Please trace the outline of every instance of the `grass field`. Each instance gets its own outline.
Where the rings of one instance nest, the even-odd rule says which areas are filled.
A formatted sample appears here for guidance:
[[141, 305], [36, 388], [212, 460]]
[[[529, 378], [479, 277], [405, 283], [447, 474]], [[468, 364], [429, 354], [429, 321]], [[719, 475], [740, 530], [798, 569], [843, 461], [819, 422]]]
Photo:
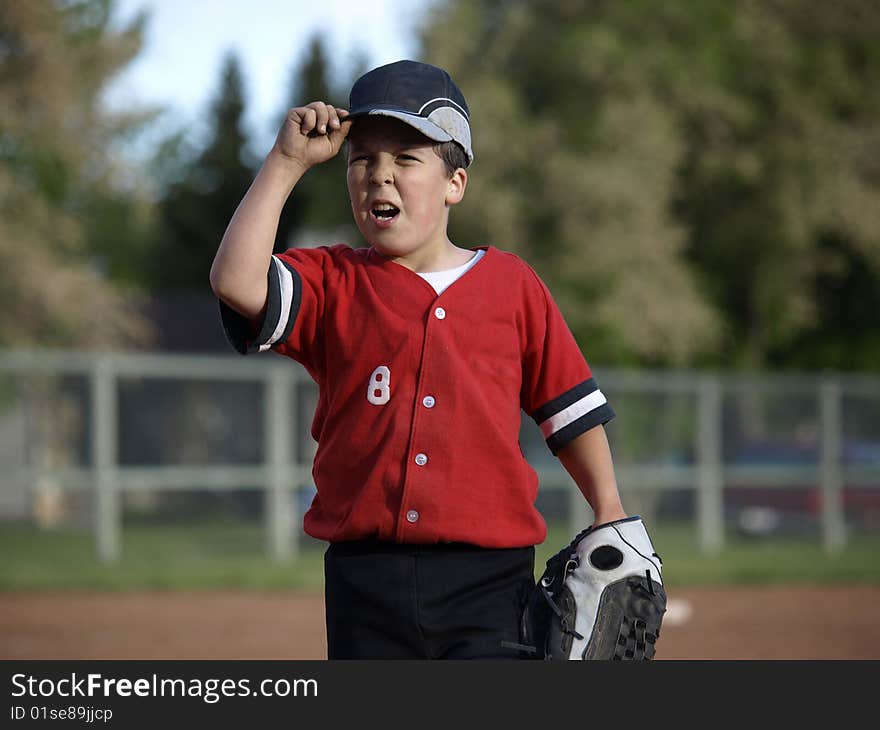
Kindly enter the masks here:
[[[260, 524], [213, 523], [157, 526], [127, 525], [123, 533], [123, 559], [116, 565], [103, 565], [95, 559], [93, 538], [88, 532], [48, 531], [13, 525], [0, 526], [0, 592], [87, 590], [120, 591], [159, 590], [321, 591], [323, 586], [322, 559], [325, 544], [304, 537], [298, 558], [282, 565], [266, 559], [264, 530]], [[696, 548], [694, 525], [661, 525], [650, 530], [656, 547], [664, 561], [664, 578], [667, 585], [684, 586], [803, 583], [880, 583], [880, 534], [854, 535], [845, 549], [836, 555], [825, 555], [817, 538], [729, 538], [724, 551], [714, 558], [701, 555]], [[547, 541], [537, 548], [536, 564], [539, 574], [547, 558], [572, 537], [564, 527], [551, 527]]]

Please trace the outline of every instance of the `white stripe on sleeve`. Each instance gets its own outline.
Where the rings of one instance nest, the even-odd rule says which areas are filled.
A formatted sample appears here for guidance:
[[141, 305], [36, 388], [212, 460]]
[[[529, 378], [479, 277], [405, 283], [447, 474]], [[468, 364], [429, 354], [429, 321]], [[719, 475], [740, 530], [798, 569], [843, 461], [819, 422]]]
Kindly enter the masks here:
[[270, 347], [279, 340], [285, 329], [290, 315], [290, 308], [293, 297], [294, 287], [293, 278], [289, 270], [273, 255], [273, 269], [278, 278], [279, 288], [281, 299], [279, 316], [274, 330], [267, 342], [260, 345], [260, 353], [272, 348]]
[[581, 417], [605, 404], [607, 400], [601, 391], [597, 389], [543, 422], [539, 425], [545, 439]]

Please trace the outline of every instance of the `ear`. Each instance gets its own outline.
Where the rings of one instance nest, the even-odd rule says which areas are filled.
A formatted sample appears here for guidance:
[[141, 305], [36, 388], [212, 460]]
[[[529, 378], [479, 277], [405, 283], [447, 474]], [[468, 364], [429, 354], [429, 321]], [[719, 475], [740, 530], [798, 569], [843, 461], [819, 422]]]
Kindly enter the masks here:
[[467, 171], [463, 168], [458, 168], [449, 179], [445, 201], [447, 205], [454, 205], [460, 202], [463, 198], [467, 183]]

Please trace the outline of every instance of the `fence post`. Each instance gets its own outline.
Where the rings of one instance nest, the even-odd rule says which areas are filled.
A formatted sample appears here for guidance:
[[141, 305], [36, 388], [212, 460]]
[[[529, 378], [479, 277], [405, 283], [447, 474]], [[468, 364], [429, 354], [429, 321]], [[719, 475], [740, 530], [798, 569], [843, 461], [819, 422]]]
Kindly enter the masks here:
[[267, 445], [266, 459], [267, 483], [264, 503], [269, 557], [276, 561], [288, 561], [293, 555], [291, 520], [291, 453], [292, 437], [291, 386], [292, 380], [289, 366], [274, 365], [269, 368], [264, 389], [264, 414]]
[[842, 498], [843, 486], [841, 463], [841, 390], [839, 382], [833, 379], [827, 379], [822, 382], [820, 389], [820, 412], [822, 439], [821, 452], [821, 517], [823, 545], [827, 552], [838, 552], [846, 543], [845, 519]]
[[705, 375], [700, 378], [698, 391], [696, 447], [697, 461], [697, 511], [700, 551], [709, 554], [717, 554], [723, 547], [724, 535], [723, 504], [722, 423], [721, 381], [718, 375]]
[[287, 502], [289, 523], [287, 529], [291, 557], [299, 557], [302, 517], [300, 511], [300, 496], [302, 488], [299, 449], [299, 397], [298, 378], [293, 378], [291, 382], [290, 394], [287, 400], [289, 407], [289, 416], [287, 420], [288, 434], [285, 471], [288, 483], [293, 485]]
[[117, 384], [112, 357], [108, 355], [98, 355], [94, 361], [92, 372], [91, 403], [91, 447], [96, 500], [95, 523], [96, 550], [99, 560], [106, 563], [118, 561], [121, 555], [121, 512], [117, 484]]

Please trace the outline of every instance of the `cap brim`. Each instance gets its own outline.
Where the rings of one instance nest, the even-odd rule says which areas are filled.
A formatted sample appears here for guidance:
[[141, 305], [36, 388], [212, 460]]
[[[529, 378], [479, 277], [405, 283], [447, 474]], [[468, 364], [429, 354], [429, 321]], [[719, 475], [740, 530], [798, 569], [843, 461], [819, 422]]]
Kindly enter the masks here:
[[373, 109], [359, 110], [351, 112], [344, 119], [351, 120], [366, 116], [383, 116], [397, 119], [413, 127], [431, 140], [439, 142], [454, 141], [451, 135], [428, 119], [424, 117], [401, 111], [377, 108]]

